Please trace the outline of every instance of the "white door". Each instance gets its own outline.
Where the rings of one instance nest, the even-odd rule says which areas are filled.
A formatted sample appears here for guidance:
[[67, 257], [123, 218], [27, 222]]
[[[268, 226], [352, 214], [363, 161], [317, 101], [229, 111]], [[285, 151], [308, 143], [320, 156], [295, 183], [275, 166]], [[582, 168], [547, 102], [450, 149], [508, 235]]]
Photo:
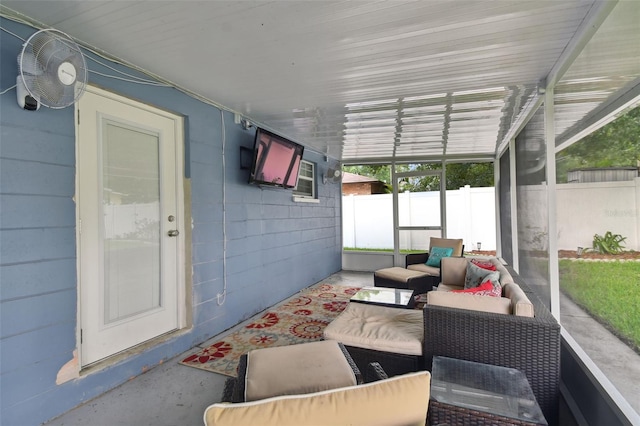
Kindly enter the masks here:
[[395, 227], [395, 254], [394, 265], [404, 265], [405, 259], [403, 252], [414, 250], [429, 250], [430, 237], [446, 238], [446, 191], [443, 178], [443, 170], [425, 170], [420, 168], [420, 164], [408, 165], [408, 170], [400, 171], [394, 166], [395, 189], [393, 202]]
[[81, 365], [85, 366], [179, 328], [181, 316], [183, 264], [181, 257], [183, 219], [181, 202], [182, 152], [182, 121], [180, 117], [96, 88], [90, 87], [77, 104], [77, 169], [78, 254], [80, 285], [79, 310], [81, 350]]

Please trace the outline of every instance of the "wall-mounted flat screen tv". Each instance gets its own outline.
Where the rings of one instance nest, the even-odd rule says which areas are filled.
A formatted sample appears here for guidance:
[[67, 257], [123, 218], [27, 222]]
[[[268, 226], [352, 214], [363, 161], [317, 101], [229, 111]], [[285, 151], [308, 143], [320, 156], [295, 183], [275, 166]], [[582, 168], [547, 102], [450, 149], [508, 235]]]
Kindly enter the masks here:
[[267, 185], [285, 188], [294, 188], [297, 182], [300, 165], [304, 150], [304, 146], [291, 141], [260, 128], [257, 128], [254, 145], [253, 159], [249, 182], [260, 185]]

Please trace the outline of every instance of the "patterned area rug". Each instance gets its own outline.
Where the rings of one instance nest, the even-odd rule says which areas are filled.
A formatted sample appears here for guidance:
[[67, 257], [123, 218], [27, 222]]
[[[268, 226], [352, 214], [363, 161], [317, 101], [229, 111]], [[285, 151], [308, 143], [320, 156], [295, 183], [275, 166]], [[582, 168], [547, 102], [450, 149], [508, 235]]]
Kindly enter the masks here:
[[189, 366], [234, 377], [236, 376], [238, 361], [241, 355], [251, 350], [261, 348], [283, 346], [321, 340], [324, 328], [340, 313], [345, 309], [351, 296], [357, 292], [359, 288], [333, 285], [320, 283], [308, 288], [268, 311], [253, 318], [241, 329], [185, 358], [180, 363]]

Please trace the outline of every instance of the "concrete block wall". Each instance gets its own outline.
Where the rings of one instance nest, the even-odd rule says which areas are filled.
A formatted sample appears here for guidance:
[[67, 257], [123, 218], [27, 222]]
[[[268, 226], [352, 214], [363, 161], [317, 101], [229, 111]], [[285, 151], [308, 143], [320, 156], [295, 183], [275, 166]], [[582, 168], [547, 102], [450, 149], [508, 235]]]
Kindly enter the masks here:
[[[252, 147], [255, 129], [245, 130], [234, 123], [233, 115], [170, 88], [134, 84], [89, 73], [89, 83], [185, 116], [185, 158], [186, 210], [192, 212], [185, 222], [192, 225], [192, 239], [187, 251], [191, 254], [191, 328], [161, 343], [90, 373], [81, 372], [80, 377], [57, 384], [58, 373], [73, 360], [77, 346], [78, 291], [75, 202], [75, 131], [73, 107], [57, 110], [42, 108], [35, 112], [21, 110], [16, 103], [15, 91], [9, 91], [0, 97], [0, 425], [35, 425], [46, 421], [185, 351], [305, 287], [321, 280], [341, 268], [340, 186], [317, 182], [319, 203], [295, 203], [290, 191], [263, 189], [248, 184], [248, 171], [240, 169], [240, 146]], [[16, 58], [21, 48], [22, 41], [3, 31], [0, 40], [0, 90], [14, 85], [17, 72]], [[26, 39], [35, 29], [0, 18], [0, 26]], [[318, 177], [324, 170], [324, 156], [307, 148], [304, 159], [319, 164]], [[93, 61], [88, 61], [89, 70], [113, 75], [111, 70]], [[223, 133], [225, 137], [225, 174], [222, 159]], [[111, 63], [115, 68], [136, 74], [133, 70]], [[226, 287], [226, 298], [217, 297]]]

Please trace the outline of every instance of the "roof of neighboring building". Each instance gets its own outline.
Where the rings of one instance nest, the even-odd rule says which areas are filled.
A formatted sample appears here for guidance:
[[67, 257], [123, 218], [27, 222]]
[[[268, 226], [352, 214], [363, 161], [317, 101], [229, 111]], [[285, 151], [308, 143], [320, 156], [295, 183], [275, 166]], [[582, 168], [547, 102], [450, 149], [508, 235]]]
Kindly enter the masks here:
[[377, 182], [381, 182], [381, 181], [367, 176], [363, 176], [347, 172], [344, 172], [343, 176], [342, 181], [343, 184], [348, 183], [356, 183]]

